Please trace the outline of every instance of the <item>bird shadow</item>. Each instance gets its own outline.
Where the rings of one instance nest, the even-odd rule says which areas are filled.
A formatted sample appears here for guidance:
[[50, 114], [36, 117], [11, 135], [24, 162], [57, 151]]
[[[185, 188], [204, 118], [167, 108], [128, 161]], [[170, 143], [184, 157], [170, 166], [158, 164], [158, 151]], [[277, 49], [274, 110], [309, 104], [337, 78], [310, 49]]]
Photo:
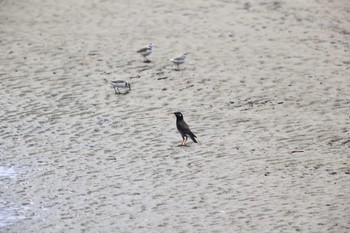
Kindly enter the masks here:
[[183, 145], [179, 144], [181, 145], [177, 145], [177, 147], [191, 147], [188, 145]]
[[130, 91], [125, 91], [127, 92], [123, 92], [115, 93], [115, 95], [126, 95], [130, 93]]

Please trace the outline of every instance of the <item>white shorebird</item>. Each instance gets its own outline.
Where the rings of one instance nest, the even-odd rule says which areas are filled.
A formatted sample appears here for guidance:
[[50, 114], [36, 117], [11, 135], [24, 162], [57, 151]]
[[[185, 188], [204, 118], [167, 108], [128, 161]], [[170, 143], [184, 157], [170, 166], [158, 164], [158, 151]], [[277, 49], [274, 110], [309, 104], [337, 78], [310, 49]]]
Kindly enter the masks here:
[[129, 82], [121, 80], [116, 80], [118, 81], [111, 81], [111, 85], [112, 85], [115, 91], [115, 94], [121, 94], [121, 91], [120, 93], [119, 88], [129, 88], [129, 90], [127, 92], [131, 90], [131, 86]]
[[184, 53], [184, 54], [174, 58], [170, 59], [170, 61], [177, 65], [177, 70], [179, 70], [179, 65], [184, 63], [186, 60], [187, 53]]
[[138, 50], [137, 53], [138, 53], [144, 58], [144, 62], [149, 62], [151, 61], [147, 59], [147, 56], [151, 54], [153, 51], [154, 45], [151, 43], [149, 44], [145, 47]]

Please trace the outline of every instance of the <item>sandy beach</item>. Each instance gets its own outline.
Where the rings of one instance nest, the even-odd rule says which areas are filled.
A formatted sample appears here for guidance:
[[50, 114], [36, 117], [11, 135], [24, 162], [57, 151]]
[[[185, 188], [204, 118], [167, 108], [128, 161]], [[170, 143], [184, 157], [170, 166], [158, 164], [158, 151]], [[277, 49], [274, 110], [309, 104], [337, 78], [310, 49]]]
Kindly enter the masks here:
[[[111, 232], [154, 233], [289, 232], [350, 233], [350, 2], [346, 0], [283, 0], [279, 1], [203, 0], [184, 1], [166, 0], [145, 1], [141, 0], [42, 1], [36, 0], [20, 1], [0, 0], [0, 232], [18, 233], [27, 232]], [[189, 140], [188, 146], [178, 146], [182, 139], [176, 128], [174, 111], [180, 111], [198, 140], [197, 144]], [[109, 81], [128, 80], [133, 88], [126, 94], [116, 95]], [[149, 58], [151, 63], [145, 63], [135, 51], [152, 42], [156, 48]], [[169, 59], [186, 52], [189, 56], [178, 72]]]

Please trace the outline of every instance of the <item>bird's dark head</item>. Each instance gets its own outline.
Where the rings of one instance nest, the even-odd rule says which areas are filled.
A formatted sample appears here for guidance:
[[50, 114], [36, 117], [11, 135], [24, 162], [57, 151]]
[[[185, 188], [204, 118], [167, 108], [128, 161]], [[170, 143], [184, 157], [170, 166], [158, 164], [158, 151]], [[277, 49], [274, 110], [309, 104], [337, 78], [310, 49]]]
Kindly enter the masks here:
[[131, 90], [131, 86], [129, 82], [126, 81], [126, 85], [129, 89], [130, 90]]
[[177, 119], [183, 119], [183, 116], [181, 112], [174, 112], [173, 114], [175, 115]]

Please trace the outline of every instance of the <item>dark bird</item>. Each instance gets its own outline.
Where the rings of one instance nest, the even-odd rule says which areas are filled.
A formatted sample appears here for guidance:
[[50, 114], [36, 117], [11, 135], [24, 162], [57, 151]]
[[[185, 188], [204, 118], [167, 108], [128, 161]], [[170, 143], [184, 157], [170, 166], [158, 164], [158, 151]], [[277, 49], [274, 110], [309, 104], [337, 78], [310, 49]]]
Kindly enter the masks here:
[[195, 139], [196, 137], [191, 131], [189, 128], [189, 127], [186, 122], [185, 122], [183, 118], [183, 114], [180, 112], [174, 112], [174, 113], [177, 119], [176, 120], [176, 124], [177, 128], [183, 139], [183, 140], [180, 145], [181, 146], [185, 146], [189, 135], [193, 142], [197, 143], [196, 139]]

